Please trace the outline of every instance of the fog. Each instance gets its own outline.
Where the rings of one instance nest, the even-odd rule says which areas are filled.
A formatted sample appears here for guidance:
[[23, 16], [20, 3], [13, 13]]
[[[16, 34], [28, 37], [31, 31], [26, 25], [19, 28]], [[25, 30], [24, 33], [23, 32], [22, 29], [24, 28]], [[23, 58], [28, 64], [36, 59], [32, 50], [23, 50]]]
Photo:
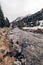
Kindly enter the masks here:
[[0, 0], [0, 3], [2, 7], [3, 13], [4, 11], [4, 16], [7, 17], [9, 17], [7, 18], [11, 21], [10, 22], [17, 18], [17, 17], [29, 15], [34, 13], [42, 9], [43, 7], [43, 0]]

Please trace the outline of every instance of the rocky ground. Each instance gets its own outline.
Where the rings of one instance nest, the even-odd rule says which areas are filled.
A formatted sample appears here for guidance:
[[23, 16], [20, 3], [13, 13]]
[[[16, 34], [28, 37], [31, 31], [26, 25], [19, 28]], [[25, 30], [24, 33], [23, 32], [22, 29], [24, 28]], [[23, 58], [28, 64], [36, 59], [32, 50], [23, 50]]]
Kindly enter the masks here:
[[15, 28], [13, 29], [0, 29], [0, 65], [43, 65], [43, 34], [36, 33], [28, 32], [18, 29], [20, 28]]
[[[19, 45], [19, 49], [17, 50], [20, 50], [21, 49], [20, 46], [22, 47], [22, 52], [21, 52], [24, 56], [24, 57], [26, 60], [26, 65], [43, 65], [43, 35], [41, 34], [29, 32], [23, 31], [17, 28], [15, 28], [9, 32], [8, 35], [9, 39], [12, 39], [14, 44], [17, 42], [19, 43], [16, 45]], [[14, 46], [14, 45], [13, 44], [13, 46]]]

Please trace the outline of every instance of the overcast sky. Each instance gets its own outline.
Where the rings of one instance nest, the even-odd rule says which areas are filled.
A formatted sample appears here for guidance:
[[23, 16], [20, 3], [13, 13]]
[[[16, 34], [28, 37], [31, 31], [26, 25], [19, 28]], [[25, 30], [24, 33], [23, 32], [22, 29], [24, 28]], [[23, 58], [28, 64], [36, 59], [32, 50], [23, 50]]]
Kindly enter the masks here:
[[29, 15], [27, 14], [32, 14], [42, 9], [43, 7], [43, 0], [0, 0], [0, 1], [4, 14], [5, 17], [9, 17], [7, 18], [11, 21], [17, 18], [17, 17], [24, 16]]

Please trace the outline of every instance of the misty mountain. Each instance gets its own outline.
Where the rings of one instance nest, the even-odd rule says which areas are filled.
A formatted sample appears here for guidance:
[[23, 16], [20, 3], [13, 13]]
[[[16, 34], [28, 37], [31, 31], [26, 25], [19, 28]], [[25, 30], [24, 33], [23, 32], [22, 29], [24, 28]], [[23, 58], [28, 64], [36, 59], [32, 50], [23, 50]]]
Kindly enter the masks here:
[[[25, 17], [22, 18], [22, 17], [17, 18], [17, 19], [12, 22], [12, 26], [16, 26], [21, 27], [28, 26], [29, 27], [30, 26], [35, 26], [37, 21], [43, 20], [43, 9], [41, 9], [41, 10], [29, 16], [29, 15]], [[31, 25], [31, 24], [32, 24], [33, 25]], [[38, 23], [38, 25], [39, 25], [39, 24]]]

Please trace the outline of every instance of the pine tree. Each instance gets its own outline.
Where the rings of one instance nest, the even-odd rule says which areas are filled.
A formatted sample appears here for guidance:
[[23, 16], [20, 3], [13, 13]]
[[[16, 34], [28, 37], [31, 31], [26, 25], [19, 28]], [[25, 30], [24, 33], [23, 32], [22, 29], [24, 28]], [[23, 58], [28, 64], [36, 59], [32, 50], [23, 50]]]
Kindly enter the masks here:
[[5, 23], [5, 27], [9, 27], [10, 25], [8, 18], [6, 17]]
[[3, 11], [2, 10], [0, 5], [0, 27], [4, 27], [5, 23]]

